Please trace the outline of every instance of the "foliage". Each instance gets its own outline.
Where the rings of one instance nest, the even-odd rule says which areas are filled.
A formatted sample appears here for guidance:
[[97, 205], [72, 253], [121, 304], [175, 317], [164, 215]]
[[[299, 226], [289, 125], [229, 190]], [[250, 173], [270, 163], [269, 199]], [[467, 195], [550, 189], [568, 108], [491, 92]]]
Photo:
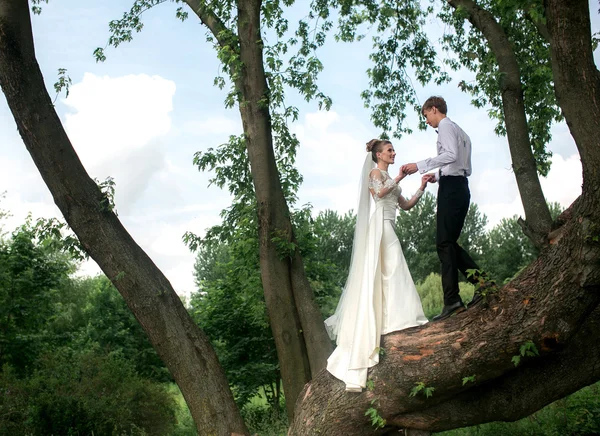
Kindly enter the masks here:
[[170, 376], [139, 323], [135, 318], [116, 289], [104, 275], [80, 280], [77, 284], [86, 294], [85, 304], [81, 312], [82, 324], [79, 331], [74, 337], [74, 342], [81, 348], [99, 347], [106, 352], [117, 353], [131, 361], [138, 374], [148, 379], [163, 382], [172, 380]]
[[515, 367], [519, 365], [522, 357], [532, 357], [539, 356], [539, 353], [534, 343], [530, 339], [520, 346], [519, 350], [519, 354], [512, 357], [511, 361], [514, 363]]
[[69, 97], [70, 88], [72, 81], [65, 68], [58, 68], [58, 80], [54, 84], [54, 88], [56, 92], [55, 98], [52, 103], [54, 103], [64, 88], [65, 92], [65, 98]]
[[59, 288], [65, 282], [67, 274], [71, 271], [71, 265], [68, 259], [55, 249], [51, 243], [36, 243], [34, 230], [29, 222], [14, 232], [9, 240], [0, 242], [0, 365], [9, 364], [18, 369], [20, 375], [30, 372], [33, 364], [48, 339], [47, 321], [53, 314], [54, 309], [53, 302]]
[[[536, 258], [539, 252], [531, 242], [524, 234], [518, 222], [519, 217], [516, 215], [510, 218], [504, 218], [492, 229], [487, 234], [488, 241], [485, 256], [483, 256], [479, 262], [479, 266], [493, 278], [500, 283], [505, 283], [511, 279], [534, 259]], [[548, 203], [552, 219], [555, 220], [562, 211], [560, 204], [556, 203]]]
[[411, 397], [415, 397], [420, 393], [426, 397], [427, 398], [431, 397], [432, 396], [435, 389], [434, 387], [430, 387], [426, 386], [424, 382], [416, 382], [409, 395]]
[[36, 15], [40, 15], [42, 11], [42, 7], [40, 5], [44, 3], [46, 3], [47, 4], [49, 0], [30, 0], [31, 4], [31, 9], [32, 13]]
[[[413, 109], [420, 115], [421, 104], [418, 99], [411, 76], [423, 86], [431, 81], [438, 85], [449, 81], [449, 76], [438, 62], [435, 48], [429, 39], [425, 29], [427, 17], [433, 12], [433, 7], [423, 7], [423, 2], [415, 0], [401, 2], [393, 1], [376, 2], [372, 0], [352, 1], [344, 0], [339, 2], [339, 30], [336, 36], [338, 40], [349, 42], [362, 39], [367, 32], [372, 34], [373, 51], [370, 57], [372, 65], [367, 71], [370, 87], [361, 94], [366, 106], [372, 108], [371, 120], [375, 126], [383, 129], [382, 137], [387, 137], [391, 134], [397, 137], [413, 132], [405, 123], [407, 110]], [[426, 127], [420, 116], [420, 128]]]
[[468, 383], [475, 383], [476, 379], [476, 375], [470, 375], [472, 376], [463, 377], [462, 382], [462, 384], [463, 386], [467, 384]]
[[440, 271], [440, 264], [436, 249], [436, 200], [435, 196], [426, 191], [417, 204], [412, 208], [407, 211], [400, 211], [396, 221], [396, 233], [398, 237], [410, 271], [414, 281], [418, 283], [426, 279], [429, 274], [435, 271]]
[[[382, 137], [392, 134], [398, 138], [412, 130], [406, 123], [407, 112], [412, 108], [417, 113], [419, 129], [426, 127], [421, 114], [421, 106], [414, 82], [424, 85], [432, 82], [438, 85], [451, 81], [447, 67], [454, 71], [465, 69], [475, 74], [474, 80], [462, 80], [458, 84], [462, 91], [473, 95], [472, 104], [479, 108], [487, 107], [490, 118], [497, 120], [496, 134], [506, 136], [506, 132], [502, 94], [504, 73], [500, 71], [494, 54], [480, 31], [468, 23], [468, 14], [464, 8], [455, 9], [446, 2], [424, 2], [416, 0], [400, 2], [389, 0], [377, 2], [370, 0], [341, 0], [336, 3], [339, 14], [337, 39], [346, 42], [361, 40], [367, 32], [372, 35], [373, 51], [370, 57], [372, 65], [367, 71], [369, 86], [362, 94], [365, 104], [372, 109], [371, 118], [375, 126], [383, 129]], [[551, 124], [562, 119], [552, 86], [553, 82], [550, 60], [549, 44], [536, 29], [543, 17], [541, 0], [530, 2], [525, 6], [523, 2], [482, 0], [476, 4], [490, 13], [506, 34], [519, 64], [530, 141], [539, 173], [545, 176], [549, 170], [551, 153], [545, 148], [551, 138], [550, 129]], [[427, 24], [436, 19], [445, 30], [439, 41], [432, 41], [433, 35]]]
[[116, 184], [113, 178], [109, 176], [104, 181], [100, 182], [96, 179], [95, 180], [102, 193], [102, 198], [100, 202], [102, 211], [106, 211], [113, 212], [117, 215], [116, 208], [114, 200], [116, 187]]
[[170, 436], [197, 436], [197, 432], [191, 413], [179, 388], [175, 383], [173, 383], [168, 385], [168, 390], [173, 397], [177, 406], [175, 411], [176, 425], [170, 434]]
[[98, 350], [79, 353], [67, 348], [59, 348], [45, 355], [39, 360], [37, 368], [30, 377], [21, 380], [10, 366], [4, 365], [0, 379], [1, 409], [8, 411], [0, 420], [0, 434], [101, 434], [156, 435], [168, 434], [175, 424], [173, 398], [162, 386], [145, 380], [138, 376], [130, 362], [117, 353], [106, 354]]
[[346, 281], [350, 262], [356, 217], [351, 211], [341, 215], [334, 211], [326, 210], [317, 215], [314, 219], [307, 213], [301, 216], [297, 214], [294, 218], [294, 222], [307, 277], [313, 290], [317, 304], [325, 318], [333, 314], [343, 287]]
[[371, 424], [373, 428], [377, 429], [385, 427], [386, 423], [386, 420], [382, 418], [378, 411], [374, 406], [378, 399], [375, 398], [370, 402], [371, 406], [366, 411], [364, 415], [368, 417], [371, 421]]
[[282, 436], [287, 434], [288, 424], [284, 401], [280, 402], [279, 407], [275, 408], [269, 404], [263, 392], [260, 392], [248, 401], [241, 409], [241, 414], [251, 434], [263, 436]]
[[170, 380], [169, 375], [137, 322], [114, 287], [103, 275], [92, 279], [75, 279], [70, 276], [76, 268], [69, 248], [72, 236], [62, 236], [62, 227], [52, 220], [40, 219], [35, 222], [29, 218], [7, 238], [0, 241], [0, 364], [3, 368], [0, 381], [0, 433], [27, 434], [146, 434], [170, 434], [174, 423], [174, 402], [157, 381]]
[[[199, 247], [195, 270], [196, 282], [200, 290], [193, 294], [190, 301], [192, 316], [211, 339], [240, 406], [262, 389], [271, 406], [276, 409], [280, 399], [280, 378], [273, 337], [269, 326], [260, 276], [258, 238], [256, 230], [251, 234], [248, 230], [249, 224], [255, 224], [255, 220], [248, 214], [247, 227], [225, 230], [232, 233], [221, 243], [217, 237], [207, 237]], [[336, 212], [325, 211], [312, 220], [307, 209], [294, 214], [292, 218], [296, 231], [298, 248], [303, 256], [306, 272], [324, 316], [328, 316], [333, 312], [347, 274], [353, 234], [354, 215], [339, 216]]]
[[233, 391], [238, 403], [242, 405], [255, 395], [262, 386], [270, 386], [270, 403], [276, 405], [279, 401], [279, 371], [274, 342], [269, 325], [263, 295], [258, 264], [258, 244], [256, 238], [249, 238], [242, 233], [235, 243], [227, 244], [205, 244], [200, 249], [195, 269], [199, 292], [192, 294], [190, 302], [192, 317], [211, 339], [229, 381], [234, 387]]
[[[544, 39], [536, 27], [536, 23], [543, 14], [538, 11], [543, 8], [541, 0], [529, 1], [526, 7], [520, 1], [502, 1], [483, 0], [477, 2], [480, 7], [491, 13], [495, 20], [506, 34], [516, 57], [519, 68], [531, 145], [539, 173], [545, 176], [549, 171], [551, 152], [545, 148], [551, 138], [550, 125], [563, 119], [555, 97], [550, 59], [549, 42]], [[475, 73], [475, 80], [471, 82], [461, 81], [458, 86], [464, 91], [473, 95], [472, 105], [479, 108], [490, 107], [488, 113], [491, 119], [497, 119], [496, 134], [506, 135], [502, 99], [503, 73], [499, 70], [495, 56], [485, 38], [477, 28], [465, 24], [467, 16], [465, 11], [445, 4], [437, 16], [455, 32], [446, 32], [442, 39], [444, 51], [454, 54], [444, 60], [453, 70], [465, 68]]]

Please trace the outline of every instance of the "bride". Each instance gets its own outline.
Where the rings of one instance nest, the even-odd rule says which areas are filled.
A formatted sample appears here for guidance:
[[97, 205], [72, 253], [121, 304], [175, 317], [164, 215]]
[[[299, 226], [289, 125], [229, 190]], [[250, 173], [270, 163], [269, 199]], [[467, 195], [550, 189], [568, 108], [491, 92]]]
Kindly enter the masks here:
[[361, 176], [357, 217], [350, 268], [346, 284], [335, 312], [325, 323], [330, 337], [336, 340], [337, 347], [328, 359], [327, 370], [337, 378], [345, 382], [347, 391], [360, 392], [365, 388], [368, 369], [379, 362], [380, 335], [423, 324], [428, 321], [423, 312], [422, 306], [394, 229], [397, 206], [405, 210], [412, 208], [419, 200], [428, 182], [428, 175], [423, 176], [420, 189], [407, 201], [401, 194], [401, 189], [397, 184], [407, 175], [401, 172], [393, 179], [388, 173], [388, 166], [394, 163], [396, 153], [390, 141], [374, 139], [367, 143], [367, 153]]

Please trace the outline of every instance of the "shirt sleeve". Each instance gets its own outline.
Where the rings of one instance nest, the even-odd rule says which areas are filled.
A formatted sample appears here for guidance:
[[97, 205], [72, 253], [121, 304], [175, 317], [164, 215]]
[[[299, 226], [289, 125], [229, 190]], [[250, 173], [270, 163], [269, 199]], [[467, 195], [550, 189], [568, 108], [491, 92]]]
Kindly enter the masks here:
[[417, 162], [417, 168], [421, 174], [436, 168], [455, 162], [457, 159], [458, 140], [456, 131], [450, 123], [443, 123], [438, 126], [438, 135], [437, 144], [438, 154], [436, 157], [430, 158]]

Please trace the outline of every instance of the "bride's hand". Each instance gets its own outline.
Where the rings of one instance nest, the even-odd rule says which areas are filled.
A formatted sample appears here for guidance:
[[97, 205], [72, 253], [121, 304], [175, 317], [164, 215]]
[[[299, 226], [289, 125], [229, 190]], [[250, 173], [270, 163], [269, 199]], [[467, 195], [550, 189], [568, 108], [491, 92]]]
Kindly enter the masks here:
[[398, 183], [409, 174], [403, 172], [403, 167], [401, 167], [399, 171], [399, 173], [397, 177], [396, 178], [397, 182], [395, 183]]
[[424, 191], [426, 187], [428, 182], [430, 181], [430, 174], [426, 174], [422, 176], [422, 181], [421, 185], [420, 190]]

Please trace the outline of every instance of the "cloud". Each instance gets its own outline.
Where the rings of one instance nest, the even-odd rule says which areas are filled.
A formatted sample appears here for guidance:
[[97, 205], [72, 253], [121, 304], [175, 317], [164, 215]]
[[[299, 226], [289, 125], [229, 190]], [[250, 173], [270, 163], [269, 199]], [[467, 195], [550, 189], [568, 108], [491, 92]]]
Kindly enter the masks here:
[[90, 73], [85, 73], [81, 82], [72, 86], [68, 97], [63, 103], [75, 112], [66, 114], [66, 128], [70, 138], [84, 164], [97, 164], [113, 158], [124, 149], [133, 149], [143, 147], [156, 137], [166, 134], [171, 129], [171, 120], [169, 114], [173, 108], [172, 100], [176, 89], [175, 83], [159, 76], [137, 75], [130, 75], [114, 78], [106, 76], [100, 77]]
[[89, 174], [100, 181], [112, 176], [117, 184], [116, 204], [121, 213], [129, 213], [137, 200], [147, 188], [151, 178], [165, 166], [164, 148], [168, 145], [162, 141], [171, 129], [171, 119], [170, 114], [173, 109], [173, 98], [176, 88], [175, 83], [159, 76], [131, 75], [113, 78], [108, 76], [99, 77], [90, 73], [85, 73], [82, 80], [71, 87], [69, 97], [62, 102], [72, 111], [66, 114], [65, 127], [73, 145]]
[[560, 203], [563, 208], [567, 208], [582, 192], [582, 169], [581, 162], [577, 154], [571, 156], [565, 159], [561, 155], [555, 154], [552, 159], [552, 164], [550, 172], [546, 178], [541, 178], [541, 185], [547, 201]]

